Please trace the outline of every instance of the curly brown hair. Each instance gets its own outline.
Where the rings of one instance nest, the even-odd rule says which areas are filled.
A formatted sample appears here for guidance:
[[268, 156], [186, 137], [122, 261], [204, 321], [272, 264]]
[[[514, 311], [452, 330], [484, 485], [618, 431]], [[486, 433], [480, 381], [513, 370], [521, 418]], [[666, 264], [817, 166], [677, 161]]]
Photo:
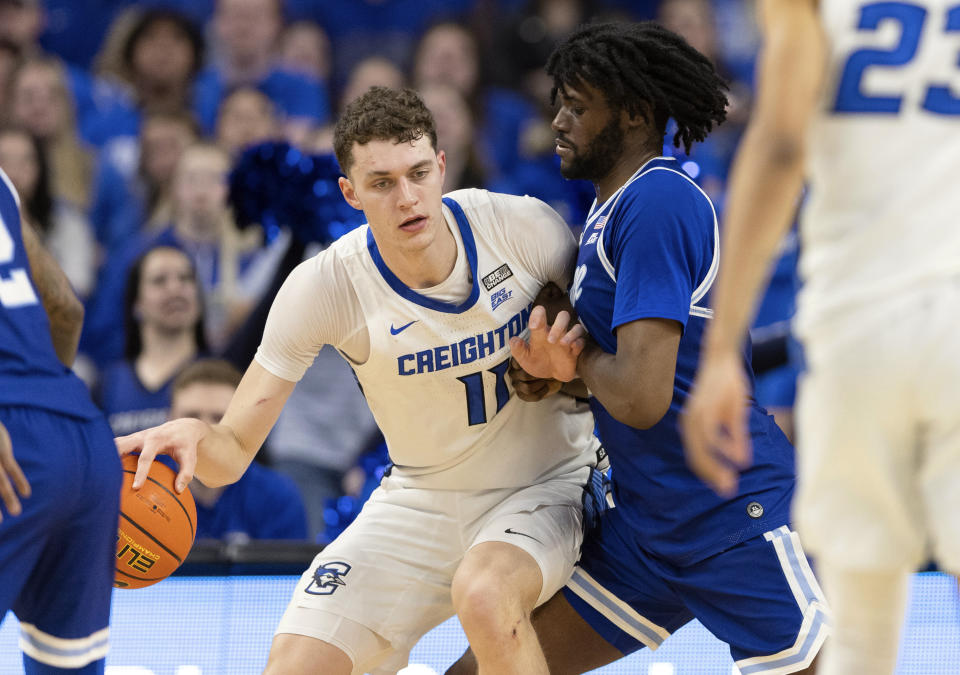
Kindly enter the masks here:
[[354, 143], [363, 145], [373, 140], [391, 140], [397, 143], [416, 141], [426, 135], [431, 141], [433, 148], [437, 148], [436, 128], [433, 116], [416, 92], [411, 88], [396, 89], [380, 86], [373, 86], [365, 93], [350, 102], [339, 119], [334, 130], [334, 150], [342, 171], [347, 174], [353, 163], [352, 151]]

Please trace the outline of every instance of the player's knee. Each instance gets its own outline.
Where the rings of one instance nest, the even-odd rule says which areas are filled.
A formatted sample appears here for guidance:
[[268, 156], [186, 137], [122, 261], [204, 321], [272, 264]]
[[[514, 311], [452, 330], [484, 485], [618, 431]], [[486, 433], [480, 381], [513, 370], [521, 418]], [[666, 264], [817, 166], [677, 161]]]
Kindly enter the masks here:
[[487, 635], [492, 636], [506, 630], [520, 621], [529, 620], [529, 613], [524, 610], [516, 595], [505, 588], [502, 582], [498, 583], [494, 575], [481, 573], [475, 576], [464, 575], [455, 579], [452, 589], [453, 603], [464, 629], [476, 636]]

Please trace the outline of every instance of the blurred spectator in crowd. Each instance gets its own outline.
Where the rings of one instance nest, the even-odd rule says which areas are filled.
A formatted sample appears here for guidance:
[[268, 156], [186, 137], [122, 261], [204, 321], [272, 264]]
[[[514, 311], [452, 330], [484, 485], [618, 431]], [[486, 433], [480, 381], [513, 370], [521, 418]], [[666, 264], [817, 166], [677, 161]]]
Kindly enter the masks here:
[[372, 54], [378, 54], [405, 69], [410, 65], [409, 59], [416, 41], [431, 23], [440, 20], [454, 20], [463, 18], [476, 5], [476, 0], [309, 0], [309, 15], [325, 27], [333, 43], [335, 75], [334, 83], [342, 83], [357, 63]]
[[167, 245], [159, 245], [149, 249], [134, 263], [127, 276], [123, 309], [124, 358], [112, 364], [103, 374], [98, 399], [116, 435], [124, 435], [162, 423], [168, 418], [173, 379], [189, 363], [206, 352], [201, 294], [194, 266], [188, 254], [179, 248]]
[[[15, 48], [18, 55], [24, 57], [37, 57], [46, 54], [46, 49], [41, 43], [42, 34], [48, 34], [52, 24], [61, 24], [63, 18], [59, 11], [53, 21], [40, 0], [0, 0], [0, 39]], [[92, 142], [86, 134], [88, 123], [99, 124], [99, 118], [113, 103], [113, 93], [98, 85], [84, 65], [68, 60], [62, 64], [74, 104], [78, 130], [85, 142]], [[90, 38], [90, 11], [81, 18], [76, 15], [77, 23], [69, 34], [73, 42], [78, 43]], [[106, 22], [122, 3], [118, 1], [105, 13], [101, 12], [101, 18]], [[97, 5], [109, 4], [101, 2]], [[54, 52], [61, 56], [62, 52]]]
[[191, 113], [182, 110], [169, 112], [161, 111], [147, 111], [140, 126], [139, 141], [135, 150], [133, 172], [104, 159], [100, 162], [96, 183], [94, 204], [91, 209], [91, 217], [96, 227], [98, 239], [108, 252], [114, 251], [136, 237], [140, 229], [153, 230], [172, 221], [170, 192], [174, 171], [184, 150], [198, 140], [199, 128]]
[[339, 109], [341, 110], [351, 101], [367, 91], [371, 86], [385, 86], [393, 88], [398, 88], [404, 86], [406, 79], [403, 73], [396, 64], [383, 56], [372, 55], [359, 61], [351, 71], [339, 99]]
[[0, 112], [5, 109], [11, 76], [18, 66], [21, 56], [20, 49], [13, 43], [6, 38], [0, 37]]
[[242, 85], [227, 94], [221, 102], [215, 128], [216, 142], [232, 157], [237, 157], [243, 150], [251, 145], [275, 139], [279, 134], [279, 125], [273, 102], [260, 90], [248, 85]]
[[[131, 4], [131, 0], [41, 0], [28, 0], [23, 4], [34, 5], [41, 8], [43, 31], [40, 41], [44, 51], [56, 54], [69, 63], [85, 70], [89, 68], [94, 57], [100, 48], [116, 15]], [[152, 0], [151, 4], [160, 4]]]
[[194, 82], [204, 59], [204, 45], [200, 30], [181, 14], [168, 9], [147, 9], [121, 14], [110, 33], [116, 45], [105, 47], [99, 63], [101, 77], [109, 78], [114, 86], [114, 95], [111, 101], [99, 104], [100, 110], [95, 120], [84, 124], [84, 133], [96, 146], [103, 146], [108, 160], [122, 167], [130, 164], [130, 147], [139, 135], [142, 115], [145, 110], [171, 113], [189, 108], [192, 103]]
[[41, 142], [50, 169], [51, 191], [55, 198], [69, 202], [82, 209], [88, 209], [91, 199], [91, 179], [94, 167], [93, 157], [82, 145], [78, 137], [73, 99], [67, 85], [66, 75], [62, 64], [54, 57], [36, 56], [24, 60], [11, 77], [10, 92], [7, 102], [5, 119], [26, 129]]
[[[750, 87], [745, 83], [737, 80], [726, 65], [719, 50], [715, 18], [710, 0], [663, 0], [659, 8], [657, 18], [664, 26], [685, 38], [690, 44], [713, 62], [718, 72], [729, 84], [727, 117], [725, 122], [712, 132], [704, 142], [698, 143], [690, 157], [668, 144], [665, 148], [665, 154], [677, 156], [686, 172], [697, 182], [712, 199], [718, 211], [722, 211], [725, 186], [733, 154], [745, 127], [749, 115], [750, 99]], [[668, 128], [666, 137], [671, 138], [675, 130]]]
[[385, 57], [374, 54], [360, 61], [353, 67], [340, 95], [340, 110], [344, 109], [348, 103], [365, 92], [371, 87], [390, 87], [394, 89], [404, 86], [406, 79], [397, 64]]
[[556, 45], [577, 26], [591, 18], [588, 6], [594, 5], [583, 0], [528, 0], [520, 12], [488, 22], [489, 29], [483, 32], [490, 46], [489, 70], [491, 80], [497, 85], [527, 92], [536, 101], [548, 101], [552, 80], [545, 74], [544, 65]]
[[[307, 524], [305, 510], [296, 486], [289, 478], [254, 461], [236, 483], [214, 488], [207, 487], [195, 479], [189, 485], [197, 506], [197, 538], [225, 539], [232, 541], [258, 539], [307, 539]], [[173, 381], [169, 419], [188, 417], [200, 419], [212, 425], [220, 422], [243, 375], [229, 362], [213, 359], [200, 359], [187, 366]]]
[[[338, 99], [338, 110], [342, 110], [348, 103], [367, 91], [371, 86], [384, 86], [392, 88], [399, 88], [405, 86], [406, 80], [404, 73], [396, 64], [383, 56], [377, 55], [370, 55], [356, 63], [351, 70]], [[333, 153], [333, 126], [332, 122], [318, 129], [304, 144], [309, 149], [316, 152]]]
[[520, 131], [525, 122], [536, 115], [536, 109], [517, 93], [505, 89], [485, 87], [482, 78], [479, 46], [473, 33], [464, 25], [452, 22], [443, 22], [434, 25], [423, 35], [416, 49], [412, 71], [412, 83], [419, 91], [431, 84], [449, 85], [458, 90], [471, 107], [482, 153], [503, 173], [512, 172], [519, 158], [518, 150]]
[[459, 90], [448, 84], [426, 84], [419, 92], [422, 99], [433, 115], [436, 123], [437, 139], [437, 148], [445, 152], [446, 160], [446, 169], [443, 188], [444, 192], [469, 187], [486, 187], [487, 173], [482, 156], [475, 139], [474, 124], [472, 112]]
[[89, 307], [80, 349], [100, 366], [117, 358], [123, 345], [117, 343], [113, 325], [114, 310], [120, 303], [122, 285], [132, 261], [148, 247], [163, 244], [175, 246], [187, 251], [197, 268], [197, 276], [204, 294], [207, 311], [207, 336], [215, 353], [224, 346], [234, 328], [240, 325], [271, 280], [278, 261], [288, 244], [288, 239], [279, 236], [268, 248], [261, 248], [262, 235], [257, 227], [240, 233], [233, 222], [227, 202], [227, 176], [231, 161], [224, 150], [210, 143], [197, 143], [186, 149], [178, 161], [170, 191], [172, 220], [162, 229], [155, 231], [142, 231], [108, 260], [101, 273], [95, 297]]
[[39, 142], [24, 129], [10, 127], [0, 129], [0, 167], [6, 172], [20, 196], [23, 212], [40, 231], [46, 246], [63, 269], [78, 296], [83, 300], [91, 292], [95, 278], [97, 251], [91, 225], [83, 211], [72, 203], [54, 197], [50, 189], [50, 176], [45, 155]]
[[297, 73], [321, 82], [328, 83], [332, 72], [332, 56], [330, 40], [323, 28], [313, 20], [299, 20], [288, 25], [283, 31], [280, 40], [279, 58], [278, 67], [292, 73]]
[[217, 0], [213, 21], [215, 41], [212, 65], [203, 71], [198, 81], [195, 103], [198, 117], [204, 130], [212, 132], [220, 102], [226, 92], [239, 85], [252, 85], [264, 92], [272, 101], [283, 118], [283, 129], [298, 138], [329, 117], [329, 104], [324, 84], [315, 79], [280, 68], [277, 58], [278, 41], [283, 24], [282, 0]]
[[0, 36], [17, 46], [24, 55], [39, 51], [38, 39], [44, 27], [44, 13], [40, 2], [28, 0], [0, 0]]

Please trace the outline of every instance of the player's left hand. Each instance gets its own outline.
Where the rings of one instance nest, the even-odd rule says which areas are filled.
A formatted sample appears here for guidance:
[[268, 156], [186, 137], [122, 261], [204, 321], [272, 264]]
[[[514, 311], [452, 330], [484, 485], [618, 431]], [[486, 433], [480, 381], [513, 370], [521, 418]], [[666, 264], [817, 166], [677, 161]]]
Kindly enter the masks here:
[[568, 330], [570, 322], [570, 313], [561, 310], [552, 325], [547, 325], [546, 312], [543, 306], [538, 305], [532, 310], [529, 321], [530, 336], [527, 340], [517, 337], [510, 339], [511, 353], [523, 370], [533, 377], [568, 382], [577, 376], [576, 369], [578, 357], [585, 347], [585, 332], [581, 324], [577, 323]]
[[528, 402], [537, 402], [559, 392], [564, 383], [554, 379], [547, 379], [534, 377], [521, 368], [516, 359], [511, 358], [507, 373], [518, 397], [522, 400]]
[[[19, 465], [14, 458], [11, 439], [4, 425], [0, 422], [0, 497], [9, 515], [18, 516], [23, 510], [18, 496], [28, 498], [31, 494], [31, 487]], [[0, 522], [4, 518], [0, 512]]]
[[748, 407], [749, 387], [739, 353], [704, 356], [690, 396], [687, 401], [681, 420], [681, 430], [685, 447], [686, 461], [691, 470], [721, 496], [732, 497], [737, 491], [739, 472], [750, 465], [752, 457], [748, 427]]

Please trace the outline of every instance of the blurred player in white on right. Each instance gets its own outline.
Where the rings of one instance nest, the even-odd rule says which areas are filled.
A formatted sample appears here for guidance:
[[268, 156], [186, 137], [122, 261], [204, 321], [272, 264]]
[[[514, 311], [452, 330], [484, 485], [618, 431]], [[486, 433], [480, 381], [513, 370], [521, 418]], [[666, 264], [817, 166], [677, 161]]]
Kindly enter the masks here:
[[751, 455], [742, 430], [746, 392], [737, 352], [777, 243], [787, 228], [805, 178], [811, 190], [802, 221], [802, 272], [804, 283], [795, 327], [805, 346], [808, 371], [801, 384], [798, 414], [798, 490], [794, 507], [795, 523], [813, 555], [835, 614], [835, 634], [821, 661], [821, 674], [893, 672], [910, 573], [931, 556], [948, 572], [960, 572], [960, 358], [954, 349], [960, 327], [960, 229], [956, 183], [960, 165], [960, 4], [955, 0], [881, 1], [839, 0], [763, 0], [764, 45], [756, 110], [738, 157], [730, 194], [720, 275], [714, 295], [715, 320], [705, 345], [695, 395], [688, 405], [684, 429], [690, 465], [718, 490], [728, 490]]

